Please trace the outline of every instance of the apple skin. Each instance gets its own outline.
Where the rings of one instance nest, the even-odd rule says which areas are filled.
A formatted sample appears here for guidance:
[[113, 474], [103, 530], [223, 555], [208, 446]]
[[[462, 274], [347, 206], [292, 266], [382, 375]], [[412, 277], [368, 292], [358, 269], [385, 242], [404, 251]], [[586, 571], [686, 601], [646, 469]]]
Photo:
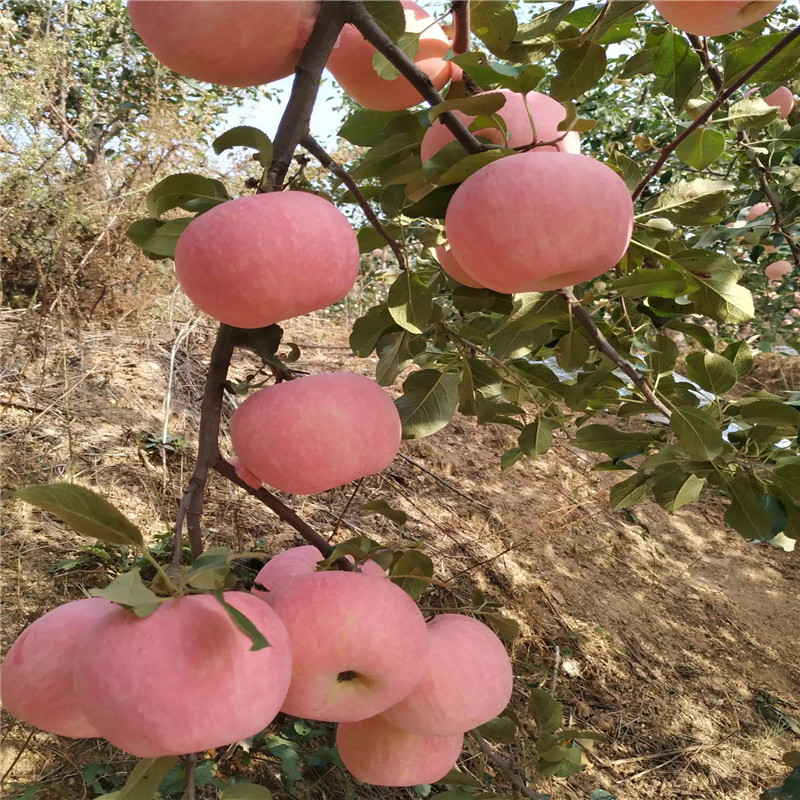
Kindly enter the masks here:
[[795, 101], [792, 92], [788, 87], [781, 86], [763, 99], [769, 106], [774, 106], [779, 108], [779, 118], [787, 118], [793, 109]]
[[492, 630], [474, 618], [456, 614], [442, 614], [427, 623], [431, 646], [427, 671], [422, 679], [402, 701], [381, 714], [383, 718], [397, 728], [425, 736], [450, 736], [463, 733], [484, 724], [498, 715], [509, 703], [513, 688], [513, 669], [504, 645]]
[[232, 442], [242, 465], [264, 483], [291, 494], [315, 494], [382, 470], [395, 458], [401, 439], [401, 424], [397, 410], [388, 393], [373, 381], [363, 376], [347, 373], [323, 373], [262, 388], [246, 399], [233, 414], [230, 432]]
[[[288, 578], [303, 574], [311, 574], [316, 572], [317, 564], [324, 558], [321, 552], [314, 545], [307, 545], [288, 549], [272, 557], [261, 569], [256, 577], [255, 582], [263, 586], [267, 591], [262, 591], [253, 587], [252, 592], [264, 600], [277, 584]], [[386, 577], [384, 570], [375, 562], [370, 559], [361, 564], [360, 568], [363, 573]], [[345, 557], [353, 564], [354, 558], [349, 555]]]
[[356, 234], [345, 216], [329, 201], [307, 192], [287, 191], [242, 197], [220, 204], [193, 220], [179, 237], [175, 255], [175, 267], [181, 287], [198, 308], [220, 322], [240, 328], [257, 328], [324, 308], [342, 299], [352, 288], [358, 275], [360, 263]]
[[751, 207], [748, 212], [746, 217], [747, 221], [751, 221], [761, 216], [770, 210], [770, 206], [765, 202], [758, 202]]
[[770, 281], [780, 282], [784, 276], [792, 272], [792, 266], [787, 260], [779, 260], [768, 265], [765, 269], [765, 274]]
[[0, 671], [2, 687], [2, 704], [8, 712], [26, 723], [58, 735], [77, 738], [99, 737], [98, 731], [88, 720], [76, 697], [73, 685], [73, 662], [87, 632], [106, 615], [119, 607], [101, 598], [85, 598], [61, 605], [43, 615], [26, 628], [9, 649]]
[[293, 577], [280, 582], [266, 598], [289, 631], [294, 655], [292, 681], [281, 711], [302, 718], [334, 722], [358, 721], [381, 713], [404, 698], [421, 679], [427, 667], [429, 639], [423, 616], [413, 600], [398, 586], [382, 577], [352, 572], [325, 571]]
[[[423, 98], [404, 77], [399, 76], [389, 81], [378, 76], [371, 62], [376, 51], [351, 24], [347, 24], [343, 28], [336, 45], [329, 56], [327, 67], [344, 91], [355, 101], [366, 108], [378, 111], [396, 111], [412, 107], [422, 102]], [[426, 73], [437, 90], [443, 88], [450, 78], [452, 66], [444, 57], [450, 48], [450, 42], [442, 29], [426, 11], [410, 0], [401, 0], [405, 12], [407, 32], [420, 34], [419, 48], [414, 57], [415, 65]]]
[[473, 280], [460, 265], [453, 255], [451, 250], [441, 246], [436, 246], [436, 255], [444, 272], [449, 276], [463, 285], [472, 288], [484, 288], [481, 284]]
[[[529, 117], [521, 94], [510, 90], [496, 90], [491, 92], [483, 92], [476, 96], [499, 93], [506, 98], [505, 104], [497, 113], [505, 122], [511, 147], [523, 146], [532, 143], [533, 137]], [[542, 142], [556, 140], [564, 132], [557, 129], [558, 124], [566, 118], [566, 111], [562, 105], [547, 95], [532, 91], [525, 96], [536, 128], [536, 141]], [[421, 142], [421, 159], [423, 163], [456, 138], [438, 118], [426, 132]], [[580, 153], [580, 135], [572, 130], [558, 144], [535, 148], [531, 152], [557, 151], [575, 153]], [[487, 138], [493, 143], [502, 145], [504, 141], [501, 131], [496, 128], [487, 128], [476, 131], [475, 135]], [[454, 115], [467, 127], [475, 118], [455, 110]]]
[[148, 48], [159, 61], [179, 74], [205, 82], [236, 87], [248, 87], [268, 83], [290, 75], [294, 70], [311, 31], [318, 11], [318, 4], [312, 0], [274, 0], [270, 3], [254, 0], [128, 0], [128, 11], [134, 28]]
[[142, 620], [121, 606], [105, 616], [84, 638], [74, 664], [75, 693], [91, 724], [112, 744], [138, 757], [149, 758], [203, 751], [251, 737], [267, 726], [277, 714], [290, 684], [292, 658], [288, 634], [272, 608], [248, 592], [225, 592], [225, 600], [249, 618], [272, 646], [252, 652], [250, 639], [237, 629], [220, 604], [209, 594], [191, 595], [164, 601], [153, 614]]
[[440, 780], [454, 767], [463, 748], [463, 733], [445, 737], [423, 736], [396, 728], [380, 715], [363, 721], [343, 723], [338, 726], [336, 741], [339, 754], [345, 766], [357, 780], [367, 784], [396, 787], [435, 783]]
[[704, 36], [719, 36], [739, 30], [750, 25], [766, 16], [780, 5], [781, 0], [653, 0], [653, 4], [661, 16], [668, 22], [680, 30], [692, 34]]
[[633, 227], [633, 206], [629, 192], [621, 178], [607, 166], [585, 155], [545, 152], [510, 156], [488, 164], [465, 180], [451, 198], [446, 214], [445, 229], [452, 253], [472, 279], [497, 292], [510, 293], [553, 290], [595, 278], [614, 267], [627, 250]]

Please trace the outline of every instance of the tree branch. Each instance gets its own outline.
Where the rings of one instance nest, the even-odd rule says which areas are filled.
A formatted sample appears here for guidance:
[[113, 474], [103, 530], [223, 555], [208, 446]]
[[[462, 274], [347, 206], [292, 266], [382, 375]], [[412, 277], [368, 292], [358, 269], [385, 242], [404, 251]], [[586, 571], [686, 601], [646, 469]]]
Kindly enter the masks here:
[[452, 49], [455, 54], [461, 54], [469, 51], [470, 43], [470, 10], [468, 0], [453, 0], [452, 5], [452, 10], [454, 21], [454, 36], [452, 44]]
[[374, 229], [385, 239], [397, 258], [400, 269], [404, 270], [407, 268], [404, 254], [400, 245], [387, 231], [363, 194], [355, 181], [345, 169], [335, 161], [315, 139], [309, 133], [299, 143], [307, 150], [325, 167], [338, 177], [351, 193]]
[[493, 764], [497, 766], [499, 770], [514, 790], [530, 800], [548, 800], [551, 795], [539, 793], [527, 787], [521, 779], [514, 771], [512, 764], [498, 754], [492, 749], [478, 730], [473, 730], [469, 733], [476, 742], [481, 750]]
[[722, 90], [724, 83], [721, 75], [709, 56], [707, 45], [702, 38], [694, 34], [687, 34], [687, 38], [695, 51], [698, 55], [705, 70], [708, 75], [715, 90], [718, 94]]
[[[386, 57], [389, 62], [394, 66], [431, 105], [437, 105], [445, 101], [442, 95], [435, 89], [428, 76], [417, 67], [375, 21], [361, 2], [353, 6], [350, 21], [359, 31], [367, 41]], [[479, 153], [489, 149], [494, 149], [497, 145], [484, 145], [450, 112], [444, 112], [438, 118], [447, 126], [454, 136], [470, 154]]]
[[636, 369], [624, 359], [608, 341], [599, 329], [588, 310], [583, 307], [575, 296], [571, 287], [565, 287], [559, 292], [565, 297], [573, 314], [584, 328], [594, 342], [599, 351], [605, 355], [627, 375], [652, 406], [668, 418], [671, 416], [671, 411], [655, 394], [647, 379], [638, 373]]
[[717, 109], [721, 107], [726, 101], [760, 69], [779, 53], [800, 36], [800, 25], [791, 31], [766, 54], [730, 86], [715, 98], [705, 111], [674, 140], [662, 149], [659, 157], [632, 193], [632, 198], [636, 200], [650, 181], [660, 170], [669, 157], [680, 144], [697, 129], [706, 123]]

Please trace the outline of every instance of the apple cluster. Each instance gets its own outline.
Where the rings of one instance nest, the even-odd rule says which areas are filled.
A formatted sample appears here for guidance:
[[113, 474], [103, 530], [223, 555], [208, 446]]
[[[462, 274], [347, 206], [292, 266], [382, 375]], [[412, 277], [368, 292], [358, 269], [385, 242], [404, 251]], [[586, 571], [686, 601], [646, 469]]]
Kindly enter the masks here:
[[135, 756], [149, 758], [201, 751], [251, 737], [269, 725], [279, 712], [314, 720], [338, 723], [337, 743], [344, 765], [362, 782], [388, 786], [407, 786], [438, 781], [454, 766], [463, 746], [463, 733], [492, 719], [505, 708], [512, 694], [512, 666], [502, 642], [485, 624], [466, 616], [444, 613], [426, 622], [416, 603], [372, 561], [366, 561], [358, 572], [318, 571], [321, 552], [307, 545], [286, 551], [272, 558], [258, 574], [253, 592], [226, 592], [223, 599], [249, 619], [271, 645], [256, 652], [213, 595], [196, 594], [165, 600], [147, 618], [99, 597], [72, 601], [49, 612], [30, 625], [11, 647], [2, 667], [2, 700], [9, 713], [44, 730], [70, 737], [101, 737]]

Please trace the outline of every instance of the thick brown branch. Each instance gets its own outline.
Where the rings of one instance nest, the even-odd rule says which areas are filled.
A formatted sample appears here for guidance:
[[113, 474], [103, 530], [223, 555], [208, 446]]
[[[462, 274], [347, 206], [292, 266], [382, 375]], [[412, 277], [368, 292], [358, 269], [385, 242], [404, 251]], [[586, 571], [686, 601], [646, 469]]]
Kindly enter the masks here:
[[712, 116], [715, 111], [723, 105], [726, 101], [760, 69], [800, 36], [800, 26], [793, 29], [764, 56], [714, 99], [705, 111], [674, 140], [669, 144], [662, 148], [659, 157], [632, 193], [633, 200], [638, 198], [649, 182], [660, 170], [669, 157], [680, 144], [697, 129], [705, 124]]
[[[414, 86], [424, 99], [432, 105], [438, 105], [444, 101], [442, 95], [435, 89], [428, 76], [417, 67], [375, 21], [360, 1], [354, 5], [350, 21], [360, 32], [368, 42], [384, 55], [391, 64]], [[449, 129], [471, 155], [495, 147], [482, 144], [451, 112], [445, 112], [438, 117]]]
[[715, 91], [719, 93], [722, 90], [724, 83], [721, 75], [711, 59], [708, 52], [707, 43], [700, 37], [694, 34], [687, 34], [687, 38], [695, 51], [698, 55], [704, 68], [710, 79]]
[[452, 46], [454, 54], [461, 54], [469, 51], [470, 43], [470, 10], [468, 0], [454, 0], [452, 4], [452, 9], [454, 21], [454, 36]]
[[511, 763], [497, 753], [492, 749], [478, 730], [471, 730], [470, 734], [477, 744], [480, 749], [486, 756], [499, 770], [514, 790], [530, 800], [547, 800], [551, 795], [539, 793], [527, 787], [520, 777], [516, 774]]
[[592, 339], [599, 351], [605, 355], [625, 373], [653, 407], [668, 418], [671, 416], [671, 411], [655, 394], [647, 379], [643, 376], [617, 352], [600, 331], [590, 313], [580, 303], [569, 286], [560, 291], [569, 304], [571, 312], [584, 328]]
[[301, 140], [301, 145], [307, 150], [325, 167], [338, 177], [351, 193], [373, 227], [386, 241], [397, 258], [399, 267], [403, 270], [407, 268], [404, 254], [400, 245], [387, 231], [363, 194], [355, 181], [345, 169], [335, 161], [311, 135], [308, 135]]

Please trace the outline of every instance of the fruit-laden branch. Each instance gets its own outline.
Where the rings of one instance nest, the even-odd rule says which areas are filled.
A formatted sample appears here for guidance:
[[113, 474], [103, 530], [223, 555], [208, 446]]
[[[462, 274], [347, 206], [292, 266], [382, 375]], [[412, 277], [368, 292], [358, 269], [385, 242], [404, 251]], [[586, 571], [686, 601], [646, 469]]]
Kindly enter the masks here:
[[[428, 76], [417, 67], [375, 21], [361, 2], [354, 4], [351, 13], [350, 22], [356, 27], [366, 40], [385, 56], [390, 63], [394, 66], [431, 105], [437, 105], [445, 101], [442, 95], [435, 89]], [[498, 146], [482, 144], [451, 112], [444, 112], [438, 118], [447, 126], [454, 136], [470, 154], [479, 153]]]
[[697, 129], [705, 124], [712, 116], [715, 111], [719, 108], [760, 69], [800, 36], [800, 25], [792, 30], [767, 53], [741, 76], [713, 100], [703, 113], [674, 140], [669, 144], [662, 148], [659, 157], [632, 193], [633, 200], [637, 199], [650, 181], [658, 173], [674, 150]]
[[655, 394], [648, 380], [623, 358], [608, 341], [597, 326], [589, 311], [581, 305], [569, 286], [560, 291], [569, 304], [570, 310], [587, 332], [600, 352], [604, 354], [626, 374], [653, 407], [669, 419], [671, 411]]
[[476, 729], [469, 733], [476, 742], [481, 750], [493, 764], [495, 764], [514, 790], [530, 800], [548, 800], [551, 795], [539, 793], [527, 787], [521, 779], [515, 772], [511, 763], [495, 752], [489, 745], [481, 734]]
[[310, 153], [325, 167], [338, 177], [351, 193], [372, 226], [386, 241], [398, 260], [398, 265], [402, 271], [407, 268], [404, 254], [400, 245], [387, 231], [363, 194], [355, 181], [345, 169], [335, 161], [315, 139], [310, 133], [302, 139], [300, 143]]

